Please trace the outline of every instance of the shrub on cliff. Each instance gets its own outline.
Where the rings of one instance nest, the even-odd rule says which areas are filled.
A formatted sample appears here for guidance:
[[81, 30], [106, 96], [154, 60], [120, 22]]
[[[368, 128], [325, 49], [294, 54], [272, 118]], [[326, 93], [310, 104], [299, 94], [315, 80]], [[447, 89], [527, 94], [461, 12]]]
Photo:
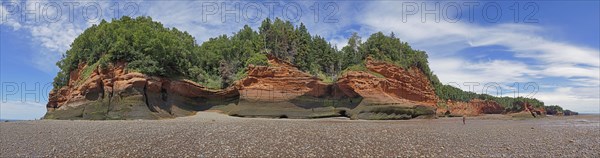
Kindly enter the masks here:
[[563, 112], [565, 116], [576, 115], [578, 115], [578, 112], [575, 112], [570, 110], [566, 110]]
[[563, 112], [563, 108], [557, 105], [548, 105], [550, 106], [545, 106], [544, 108], [547, 114], [551, 115], [555, 115]]

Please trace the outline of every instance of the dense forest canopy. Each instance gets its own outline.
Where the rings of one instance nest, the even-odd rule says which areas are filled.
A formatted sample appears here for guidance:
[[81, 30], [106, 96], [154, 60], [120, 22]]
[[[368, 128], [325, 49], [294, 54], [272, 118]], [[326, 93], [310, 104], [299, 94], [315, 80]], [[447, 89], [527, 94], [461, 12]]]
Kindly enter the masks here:
[[246, 75], [245, 68], [249, 65], [268, 65], [266, 55], [271, 55], [294, 64], [300, 69], [316, 76], [326, 81], [332, 82], [348, 68], [364, 68], [364, 60], [369, 56], [377, 60], [387, 61], [403, 68], [416, 67], [428, 76], [442, 105], [447, 100], [463, 101], [467, 102], [472, 99], [493, 100], [504, 106], [507, 111], [517, 111], [522, 110], [521, 103], [526, 102], [536, 107], [542, 107], [544, 103], [536, 99], [526, 98], [495, 97], [490, 95], [467, 92], [451, 86], [442, 84], [434, 73], [430, 70], [426, 52], [411, 48], [408, 43], [402, 41], [393, 34], [386, 35], [381, 32], [373, 33], [364, 43], [358, 33], [353, 33], [349, 39], [347, 45], [339, 50], [324, 38], [317, 35], [311, 35], [305, 25], [294, 26], [291, 22], [278, 19], [265, 19], [257, 31], [246, 25], [242, 29], [230, 36], [226, 35], [211, 38], [199, 45], [191, 35], [174, 28], [165, 28], [161, 23], [153, 21], [150, 17], [124, 17], [108, 22], [104, 21], [87, 29], [71, 43], [71, 48], [56, 65], [61, 69], [54, 80], [54, 87], [58, 88], [66, 85], [69, 79], [69, 72], [75, 70], [80, 63], [85, 63], [92, 69], [96, 66], [104, 67], [116, 61], [123, 61], [128, 63], [127, 67], [129, 71], [135, 71], [150, 75], [189, 79], [211, 88], [217, 89], [227, 87]]
[[152, 75], [169, 76], [189, 76], [188, 69], [181, 69], [191, 67], [199, 63], [193, 58], [197, 57], [197, 44], [193, 37], [186, 32], [182, 32], [174, 28], [173, 29], [165, 28], [161, 23], [155, 22], [150, 18], [144, 17], [139, 17], [135, 19], [124, 17], [118, 20], [114, 20], [110, 23], [103, 21], [98, 25], [94, 25], [86, 30], [74, 40], [70, 48], [56, 65], [61, 69], [54, 81], [54, 86], [59, 87], [65, 85], [68, 80], [69, 74], [72, 70], [76, 69], [79, 63], [85, 63], [89, 65], [94, 65], [105, 66], [114, 61], [124, 61], [129, 63], [127, 68]]

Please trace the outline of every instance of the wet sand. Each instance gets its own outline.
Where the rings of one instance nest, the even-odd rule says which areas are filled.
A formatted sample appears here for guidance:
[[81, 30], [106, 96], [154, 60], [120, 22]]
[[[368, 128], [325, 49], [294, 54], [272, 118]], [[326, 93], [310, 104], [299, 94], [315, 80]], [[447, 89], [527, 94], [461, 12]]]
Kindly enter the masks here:
[[536, 119], [515, 119], [500, 115], [489, 115], [481, 117], [467, 118], [466, 125], [462, 125], [462, 118], [419, 119], [396, 121], [382, 121], [350, 120], [343, 118], [311, 119], [313, 120], [286, 119], [238, 118], [210, 112], [201, 112], [194, 116], [163, 120], [90, 121], [46, 120], [36, 121], [6, 122], [0, 123], [0, 157], [145, 157], [149, 156], [170, 157], [364, 157], [368, 156], [383, 157], [541, 157], [600, 157], [600, 115], [586, 115], [562, 117], [552, 116]]

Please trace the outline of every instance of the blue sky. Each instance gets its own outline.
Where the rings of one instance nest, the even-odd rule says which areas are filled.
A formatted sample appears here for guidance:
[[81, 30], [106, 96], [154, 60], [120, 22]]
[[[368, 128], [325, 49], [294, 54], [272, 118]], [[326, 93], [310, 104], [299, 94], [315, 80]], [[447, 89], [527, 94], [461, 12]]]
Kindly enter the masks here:
[[[370, 34], [381, 31], [387, 34], [393, 32], [402, 40], [410, 43], [414, 49], [428, 51], [431, 68], [444, 83], [458, 84], [463, 89], [480, 93], [485, 92], [484, 85], [500, 84], [504, 96], [532, 96], [550, 104], [557, 104], [574, 111], [600, 113], [600, 21], [600, 5], [598, 1], [556, 1], [534, 2], [512, 1], [445, 1], [441, 2], [433, 1], [297, 1], [272, 1], [264, 2], [242, 1], [222, 3], [222, 1], [98, 1], [11, 1], [3, 0], [1, 9], [0, 38], [0, 77], [2, 102], [0, 108], [0, 119], [38, 119], [44, 114], [50, 83], [58, 70], [55, 64], [76, 37], [88, 27], [104, 19], [108, 20], [122, 15], [149, 16], [169, 27], [176, 27], [193, 35], [199, 43], [221, 34], [231, 34], [247, 24], [256, 29], [262, 20], [270, 15], [306, 24], [311, 33], [321, 35], [340, 48], [344, 46], [352, 32], [356, 32], [366, 40]], [[522, 88], [528, 83], [537, 85], [537, 90]], [[474, 83], [480, 84], [472, 90], [467, 85]], [[235, 15], [239, 15], [239, 21], [234, 20]], [[69, 6], [74, 6], [71, 13]], [[439, 14], [439, 21], [434, 20]], [[37, 15], [37, 21], [32, 18]]]

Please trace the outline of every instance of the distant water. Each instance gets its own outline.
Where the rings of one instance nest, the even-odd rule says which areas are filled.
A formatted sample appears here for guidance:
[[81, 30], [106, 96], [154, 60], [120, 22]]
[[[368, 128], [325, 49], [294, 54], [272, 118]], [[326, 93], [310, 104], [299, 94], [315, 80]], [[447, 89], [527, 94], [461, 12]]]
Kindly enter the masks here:
[[580, 112], [579, 115], [600, 115], [600, 113], [590, 112]]
[[27, 121], [25, 120], [16, 120], [4, 119], [0, 119], [0, 122], [10, 122], [23, 121]]

